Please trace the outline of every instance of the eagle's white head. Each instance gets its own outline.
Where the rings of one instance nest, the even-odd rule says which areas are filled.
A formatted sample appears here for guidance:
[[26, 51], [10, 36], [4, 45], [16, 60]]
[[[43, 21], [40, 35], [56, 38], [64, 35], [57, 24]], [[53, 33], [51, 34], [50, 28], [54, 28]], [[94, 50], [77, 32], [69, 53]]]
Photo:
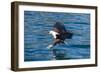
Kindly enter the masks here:
[[54, 31], [50, 31], [49, 34], [51, 34], [56, 40], [56, 35], [58, 34], [60, 34]]

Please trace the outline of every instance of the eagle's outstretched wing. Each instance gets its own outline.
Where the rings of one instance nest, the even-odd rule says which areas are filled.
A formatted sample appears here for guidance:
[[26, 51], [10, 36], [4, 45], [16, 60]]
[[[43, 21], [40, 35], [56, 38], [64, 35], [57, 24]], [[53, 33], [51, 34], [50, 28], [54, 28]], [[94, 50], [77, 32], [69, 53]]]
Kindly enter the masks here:
[[65, 25], [60, 22], [56, 22], [54, 25], [54, 27], [53, 27], [55, 32], [59, 33], [60, 37], [63, 39], [71, 39], [73, 35], [73, 33], [69, 32], [71, 31], [66, 30]]
[[58, 32], [59, 33], [65, 33], [66, 31], [65, 25], [60, 22], [56, 22], [53, 27], [54, 27], [54, 30], [55, 28]]

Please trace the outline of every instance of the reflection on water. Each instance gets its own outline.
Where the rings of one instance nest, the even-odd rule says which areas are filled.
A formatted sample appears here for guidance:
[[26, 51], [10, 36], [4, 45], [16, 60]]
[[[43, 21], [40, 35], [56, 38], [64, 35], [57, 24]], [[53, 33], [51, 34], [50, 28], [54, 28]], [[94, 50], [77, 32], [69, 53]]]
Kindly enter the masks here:
[[[79, 59], [83, 59], [90, 58], [90, 14], [78, 13], [65, 13], [49, 12], [45, 12], [29, 11], [24, 11], [24, 61], [37, 61], [54, 60], [60, 60]], [[61, 44], [56, 46], [51, 49], [49, 49], [45, 48], [53, 42], [53, 39], [51, 35], [49, 35], [49, 31], [53, 29], [52, 28], [53, 24], [57, 21], [61, 21], [60, 22], [64, 23], [65, 26], [67, 30], [71, 31], [74, 35], [72, 39], [68, 40], [66, 38], [66, 43], [68, 44]]]

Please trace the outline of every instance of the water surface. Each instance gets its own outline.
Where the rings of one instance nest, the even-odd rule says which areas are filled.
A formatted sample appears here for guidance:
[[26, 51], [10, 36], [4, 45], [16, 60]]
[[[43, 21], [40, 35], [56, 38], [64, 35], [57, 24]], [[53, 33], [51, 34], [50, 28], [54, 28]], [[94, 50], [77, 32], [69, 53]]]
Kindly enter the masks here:
[[[90, 14], [80, 13], [63, 13], [51, 12], [47, 12], [31, 11], [24, 11], [24, 61], [41, 61], [56, 60], [61, 60], [78, 59], [85, 59], [90, 58]], [[50, 34], [49, 36], [49, 31], [53, 29], [53, 25], [58, 21], [63, 22], [67, 30], [72, 32], [74, 34], [73, 38], [69, 40], [67, 38], [66, 41], [67, 44], [61, 44], [54, 47], [52, 49], [48, 49], [47, 46], [51, 44], [53, 42], [53, 38]]]

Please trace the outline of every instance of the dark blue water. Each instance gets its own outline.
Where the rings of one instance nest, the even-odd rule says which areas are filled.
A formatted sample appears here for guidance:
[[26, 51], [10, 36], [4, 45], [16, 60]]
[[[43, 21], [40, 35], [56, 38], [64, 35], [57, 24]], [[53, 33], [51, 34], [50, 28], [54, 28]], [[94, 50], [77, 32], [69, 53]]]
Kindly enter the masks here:
[[[85, 59], [90, 58], [90, 14], [80, 13], [65, 13], [51, 12], [47, 12], [31, 11], [24, 11], [24, 61], [39, 61], [54, 60], [61, 60], [78, 59]], [[53, 38], [50, 34], [49, 36], [49, 31], [53, 29], [53, 25], [58, 21], [64, 23], [66, 29], [74, 34], [72, 38], [73, 39], [66, 39], [66, 43], [68, 44], [63, 44], [57, 45], [51, 49], [48, 49], [47, 46], [53, 43]]]

